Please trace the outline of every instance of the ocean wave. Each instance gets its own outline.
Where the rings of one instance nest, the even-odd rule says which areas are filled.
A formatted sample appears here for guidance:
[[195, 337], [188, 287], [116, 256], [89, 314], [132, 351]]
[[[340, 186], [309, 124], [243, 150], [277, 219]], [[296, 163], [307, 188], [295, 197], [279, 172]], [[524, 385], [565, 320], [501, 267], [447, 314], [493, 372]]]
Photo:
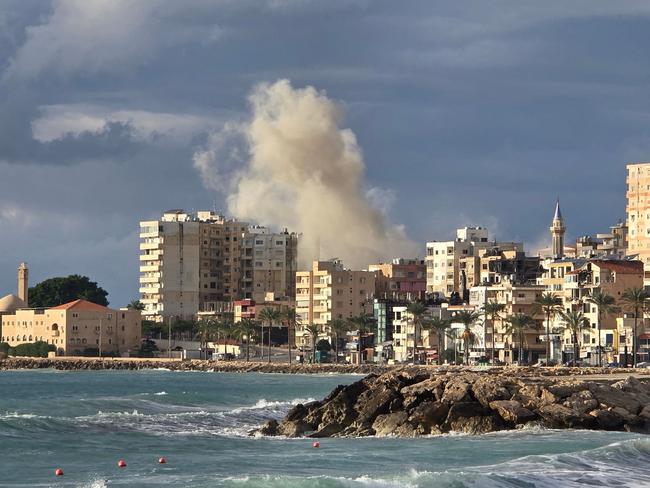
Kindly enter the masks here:
[[0, 415], [0, 435], [15, 431], [34, 433], [45, 431], [72, 432], [82, 429], [92, 429], [98, 431], [111, 431], [138, 432], [151, 435], [218, 436], [237, 437], [248, 436], [249, 432], [271, 418], [280, 419], [293, 405], [314, 401], [310, 398], [297, 398], [289, 401], [278, 401], [259, 399], [254, 404], [236, 407], [229, 410], [212, 410], [206, 407], [167, 405], [163, 411], [159, 408], [153, 408], [149, 411], [136, 408], [125, 410], [110, 411], [98, 410], [95, 414], [70, 417], [39, 415], [29, 413], [9, 412]]
[[220, 485], [248, 488], [301, 488], [305, 486], [320, 488], [430, 488], [508, 488], [517, 487], [554, 488], [559, 486], [569, 488], [582, 488], [586, 486], [610, 486], [636, 488], [650, 486], [650, 438], [638, 438], [630, 440], [617, 442], [595, 449], [562, 454], [527, 456], [492, 465], [463, 467], [439, 471], [417, 470], [412, 469], [403, 474], [389, 475], [364, 475], [356, 477], [312, 476], [308, 477], [276, 475], [231, 477], [221, 480]]

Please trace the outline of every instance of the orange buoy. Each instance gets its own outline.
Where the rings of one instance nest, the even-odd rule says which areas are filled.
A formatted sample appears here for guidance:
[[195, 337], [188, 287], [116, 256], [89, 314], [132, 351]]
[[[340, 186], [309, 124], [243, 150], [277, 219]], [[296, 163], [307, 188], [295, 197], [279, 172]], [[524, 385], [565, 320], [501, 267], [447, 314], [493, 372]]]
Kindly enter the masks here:
[[55, 476], [63, 476], [64, 474], [63, 470], [61, 468], [57, 468], [55, 471]]
[[160, 457], [158, 461], [159, 464], [166, 464], [166, 461], [165, 457]]
[[315, 440], [312, 444], [312, 447], [315, 448], [319, 448], [320, 446], [320, 442], [316, 441]]
[[127, 465], [125, 460], [124, 459], [120, 459], [117, 464], [119, 468], [125, 468]]

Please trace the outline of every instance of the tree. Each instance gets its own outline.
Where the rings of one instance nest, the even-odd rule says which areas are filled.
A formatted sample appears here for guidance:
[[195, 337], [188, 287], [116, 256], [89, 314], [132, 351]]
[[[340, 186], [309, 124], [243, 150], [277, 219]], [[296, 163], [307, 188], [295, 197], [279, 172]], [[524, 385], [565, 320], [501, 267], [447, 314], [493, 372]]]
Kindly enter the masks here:
[[348, 319], [352, 330], [358, 330], [358, 356], [358, 364], [361, 364], [362, 337], [372, 330], [372, 325], [374, 322], [374, 318], [364, 314], [359, 315]]
[[[268, 333], [268, 362], [271, 363], [271, 328], [274, 324], [281, 320], [282, 316], [280, 310], [273, 308], [269, 307], [265, 307], [257, 316], [261, 321], [262, 323], [267, 322], [269, 330]], [[263, 349], [263, 337], [262, 335], [262, 351]]]
[[551, 292], [545, 292], [534, 301], [534, 313], [543, 313], [546, 320], [546, 364], [548, 365], [550, 361], [550, 322], [556, 315], [562, 311], [562, 299]]
[[236, 324], [233, 333], [238, 337], [240, 341], [245, 341], [246, 351], [246, 362], [249, 362], [250, 358], [249, 353], [249, 345], [251, 340], [255, 334], [257, 329], [257, 323], [250, 319], [244, 319]]
[[233, 334], [234, 330], [234, 326], [229, 314], [224, 314], [221, 319], [216, 322], [216, 326], [217, 334], [224, 342], [224, 355], [228, 355], [228, 345], [227, 341], [230, 339]]
[[[645, 313], [648, 307], [648, 300], [650, 296], [643, 288], [629, 288], [624, 291], [621, 297], [620, 301], [626, 309], [633, 311], [634, 315], [633, 338], [632, 350], [633, 358], [633, 366], [636, 367], [637, 361], [638, 333], [638, 318], [640, 311], [641, 314]], [[627, 357], [626, 359], [626, 367], [627, 365]]]
[[145, 310], [145, 306], [140, 300], [136, 299], [130, 301], [126, 308], [130, 310], [134, 310], [141, 311]]
[[579, 343], [578, 338], [584, 327], [588, 327], [589, 322], [586, 316], [580, 311], [571, 310], [567, 311], [562, 311], [559, 315], [564, 322], [566, 328], [571, 332], [574, 352], [573, 357], [573, 365], [575, 367], [579, 352]]
[[524, 313], [517, 313], [507, 317], [505, 321], [509, 324], [506, 328], [506, 333], [517, 337], [518, 345], [518, 361], [520, 365], [525, 362], [523, 358], [525, 330], [532, 328], [536, 328], [536, 322], [533, 317]]
[[495, 301], [489, 301], [483, 306], [483, 311], [488, 318], [489, 316], [491, 323], [492, 327], [491, 342], [491, 348], [490, 359], [492, 363], [494, 363], [495, 355], [495, 335], [496, 331], [495, 326], [497, 319], [501, 318], [501, 313], [505, 311], [507, 305], [499, 303]]
[[329, 324], [330, 332], [334, 337], [335, 358], [335, 362], [338, 363], [339, 351], [339, 344], [341, 336], [346, 336], [350, 328], [349, 323], [342, 319], [333, 319]]
[[294, 307], [289, 307], [284, 309], [282, 313], [284, 320], [286, 320], [287, 324], [288, 350], [288, 361], [291, 365], [292, 357], [292, 332], [295, 341], [295, 333], [296, 325], [300, 322], [299, 317]]
[[415, 364], [417, 351], [417, 345], [416, 343], [419, 331], [421, 331], [423, 319], [428, 312], [428, 307], [424, 303], [416, 301], [409, 304], [406, 309], [407, 315], [407, 324], [410, 316], [413, 327], [413, 340], [412, 363]]
[[598, 290], [598, 291], [593, 292], [591, 296], [587, 297], [587, 302], [593, 304], [597, 307], [598, 315], [598, 322], [597, 326], [598, 336], [598, 366], [602, 368], [602, 358], [601, 335], [601, 323], [604, 315], [608, 315], [616, 312], [618, 309], [615, 305], [615, 298]]
[[475, 336], [470, 327], [475, 324], [480, 319], [480, 315], [478, 312], [466, 310], [462, 310], [454, 316], [454, 321], [462, 323], [464, 326], [464, 330], [461, 336], [464, 346], [464, 361], [467, 366], [469, 363], [469, 350], [470, 346], [475, 340]]
[[87, 277], [78, 275], [70, 275], [66, 277], [57, 277], [48, 279], [39, 283], [33, 287], [29, 288], [29, 306], [36, 308], [45, 308], [52, 307], [79, 299], [83, 299], [100, 305], [107, 306], [109, 301], [107, 299], [108, 293]]
[[422, 326], [423, 330], [433, 330], [437, 333], [438, 349], [438, 365], [442, 364], [443, 354], [443, 337], [451, 326], [451, 321], [437, 317], [433, 317], [423, 321]]
[[203, 318], [197, 322], [197, 328], [196, 337], [199, 338], [201, 350], [201, 356], [203, 359], [203, 353], [205, 352], [205, 359], [207, 359], [207, 348], [208, 342], [210, 342], [218, 331], [217, 323], [213, 319], [207, 318]]
[[305, 327], [306, 331], [310, 334], [312, 346], [312, 353], [311, 362], [314, 363], [315, 361], [316, 343], [318, 336], [320, 332], [320, 325], [316, 324], [310, 324]]

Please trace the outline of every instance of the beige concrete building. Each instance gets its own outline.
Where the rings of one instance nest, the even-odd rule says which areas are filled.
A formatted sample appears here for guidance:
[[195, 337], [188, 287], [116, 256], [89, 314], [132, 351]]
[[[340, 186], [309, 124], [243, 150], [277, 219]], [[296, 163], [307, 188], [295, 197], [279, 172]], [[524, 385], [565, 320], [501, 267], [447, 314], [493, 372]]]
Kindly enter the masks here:
[[314, 261], [309, 271], [300, 271], [296, 273], [296, 313], [300, 322], [296, 327], [296, 345], [307, 347], [311, 345], [311, 339], [304, 326], [315, 324], [322, 326], [322, 333], [319, 338], [331, 339], [326, 326], [332, 319], [346, 319], [363, 314], [372, 314], [376, 273], [369, 271], [357, 271], [346, 269], [340, 261], [332, 260], [330, 261]]
[[426, 266], [424, 260], [415, 258], [409, 259], [401, 258], [397, 258], [389, 262], [369, 265], [368, 270], [376, 273], [376, 296], [381, 298], [397, 300], [408, 300], [412, 301], [425, 299], [426, 289]]
[[251, 227], [248, 223], [226, 218], [209, 211], [200, 211], [193, 215], [180, 210], [171, 210], [164, 213], [161, 219], [156, 221], [144, 221], [140, 223], [140, 284], [141, 302], [145, 305], [144, 316], [147, 320], [161, 321], [170, 318], [193, 319], [199, 311], [219, 313], [228, 308], [227, 302], [245, 298], [263, 298], [268, 291], [290, 297], [294, 292], [294, 274], [296, 269], [298, 235], [289, 232], [273, 233], [262, 227]]
[[628, 255], [635, 256], [644, 263], [645, 272], [644, 277], [644, 285], [650, 285], [650, 163], [627, 164], [627, 176], [626, 180], [627, 186], [627, 205], [626, 209], [628, 230]]
[[295, 274], [297, 270], [298, 240], [297, 234], [286, 231], [279, 233], [272, 233], [268, 228], [257, 226], [247, 228], [247, 233], [244, 237], [241, 260], [242, 290], [241, 297], [259, 302], [264, 301], [268, 293], [285, 298], [293, 297], [295, 288]]
[[117, 310], [83, 300], [77, 300], [65, 304], [45, 309], [17, 309], [14, 313], [2, 316], [2, 331], [1, 342], [7, 342], [11, 346], [39, 341], [43, 341], [55, 346], [57, 355], [81, 355], [87, 349], [100, 349], [105, 353], [111, 352], [122, 355], [139, 348], [141, 340], [141, 315], [139, 311], [123, 309]]
[[[526, 362], [534, 364], [545, 356], [545, 330], [542, 315], [536, 314], [534, 302], [546, 291], [546, 286], [527, 283], [514, 283], [506, 280], [494, 285], [474, 287], [470, 291], [470, 305], [474, 306], [476, 311], [482, 314], [485, 325], [481, 330], [484, 337], [481, 342], [483, 343], [483, 353], [489, 356], [492, 345], [492, 335], [494, 334], [495, 359], [509, 364], [519, 360], [518, 355], [520, 338], [516, 334], [507, 333], [508, 324], [505, 319], [509, 316], [520, 313], [528, 315], [535, 319], [537, 328], [533, 327], [526, 330], [523, 336], [523, 348]], [[483, 310], [485, 304], [492, 301], [504, 305], [505, 309], [493, 323], [491, 317], [485, 317]]]
[[[643, 263], [639, 261], [593, 259], [585, 262], [574, 270], [567, 273], [565, 277], [564, 291], [561, 296], [563, 300], [565, 309], [577, 308], [583, 312], [588, 319], [591, 326], [584, 329], [582, 335], [579, 339], [580, 345], [580, 358], [593, 358], [597, 355], [598, 335], [598, 310], [596, 306], [588, 302], [588, 297], [598, 292], [612, 296], [618, 302], [627, 288], [643, 287]], [[603, 315], [601, 326], [601, 345], [604, 349], [604, 357], [610, 360], [614, 360], [615, 350], [615, 339], [617, 324], [617, 315]], [[565, 333], [562, 339], [565, 352], [569, 354], [573, 353], [573, 339], [569, 333]], [[558, 318], [558, 325], [562, 325]]]
[[504, 251], [512, 250], [524, 253], [523, 243], [509, 242], [489, 242], [488, 230], [481, 227], [467, 227], [457, 230], [456, 240], [439, 242], [435, 241], [427, 242], [427, 254], [425, 259], [427, 271], [427, 293], [438, 293], [449, 298], [452, 292], [460, 292], [463, 284], [469, 290], [467, 282], [463, 283], [463, 279], [467, 280], [469, 274], [473, 283], [481, 278], [477, 272], [480, 263], [478, 259], [471, 259], [480, 257], [480, 251], [490, 248], [498, 248]]

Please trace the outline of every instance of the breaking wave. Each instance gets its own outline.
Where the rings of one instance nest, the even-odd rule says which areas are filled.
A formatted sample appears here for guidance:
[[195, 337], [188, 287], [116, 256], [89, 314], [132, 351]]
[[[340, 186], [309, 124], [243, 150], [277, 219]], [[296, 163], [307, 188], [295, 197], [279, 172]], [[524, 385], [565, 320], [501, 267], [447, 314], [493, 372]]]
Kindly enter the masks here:
[[[643, 487], [650, 486], [650, 438], [641, 438], [616, 443], [590, 450], [564, 454], [528, 456], [493, 465], [468, 467], [439, 471], [411, 470], [404, 474], [393, 476], [375, 476], [343, 477], [317, 476], [311, 477], [269, 476], [229, 478], [222, 481], [224, 485], [246, 488], [304, 487], [333, 488], [375, 487], [380, 488], [464, 488], [559, 487], [576, 488], [590, 486]], [[480, 453], [468, 453], [469, 456], [479, 457]]]
[[91, 429], [99, 432], [106, 431], [138, 432], [146, 434], [167, 436], [172, 435], [201, 436], [248, 436], [249, 432], [270, 418], [281, 419], [294, 404], [312, 402], [312, 398], [298, 398], [288, 401], [273, 401], [261, 399], [252, 405], [239, 406], [230, 410], [214, 410], [204, 407], [198, 407], [154, 404], [158, 408], [152, 408], [152, 402], [139, 399], [139, 405], [147, 407], [147, 411], [137, 408], [121, 411], [105, 411], [99, 410], [96, 414], [72, 417], [53, 416], [14, 412], [0, 413], [0, 437], [14, 433], [35, 433], [53, 430], [60, 432], [69, 432], [81, 429]]

